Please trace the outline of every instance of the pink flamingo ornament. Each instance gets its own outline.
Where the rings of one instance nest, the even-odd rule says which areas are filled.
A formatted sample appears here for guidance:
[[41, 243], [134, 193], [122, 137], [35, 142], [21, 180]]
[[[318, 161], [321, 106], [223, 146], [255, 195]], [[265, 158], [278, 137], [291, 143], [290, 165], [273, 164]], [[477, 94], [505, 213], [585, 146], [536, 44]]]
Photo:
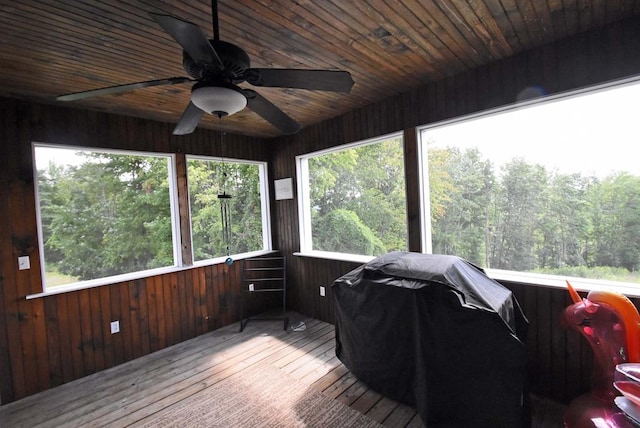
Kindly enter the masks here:
[[592, 291], [583, 300], [567, 280], [568, 289], [574, 303], [565, 309], [560, 316], [564, 326], [577, 331], [584, 336], [592, 348], [594, 355], [593, 369], [591, 375], [591, 391], [573, 400], [565, 414], [565, 427], [572, 428], [604, 427], [615, 428], [635, 427], [614, 404], [614, 398], [619, 395], [613, 385], [616, 365], [628, 362], [640, 362], [640, 315], [631, 301], [623, 295], [607, 291]]

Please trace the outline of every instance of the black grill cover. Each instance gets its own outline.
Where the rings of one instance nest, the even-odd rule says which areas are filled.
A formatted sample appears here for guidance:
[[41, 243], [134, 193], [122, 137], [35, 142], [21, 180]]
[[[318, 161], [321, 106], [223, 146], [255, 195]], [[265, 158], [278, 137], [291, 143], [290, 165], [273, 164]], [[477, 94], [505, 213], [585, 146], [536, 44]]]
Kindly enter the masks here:
[[393, 252], [375, 259], [336, 280], [333, 285], [336, 310], [336, 355], [359, 380], [388, 397], [415, 407], [428, 427], [519, 427], [529, 423], [528, 397], [525, 391], [526, 363], [524, 342], [528, 323], [511, 291], [485, 275], [482, 269], [458, 257], [401, 252]]

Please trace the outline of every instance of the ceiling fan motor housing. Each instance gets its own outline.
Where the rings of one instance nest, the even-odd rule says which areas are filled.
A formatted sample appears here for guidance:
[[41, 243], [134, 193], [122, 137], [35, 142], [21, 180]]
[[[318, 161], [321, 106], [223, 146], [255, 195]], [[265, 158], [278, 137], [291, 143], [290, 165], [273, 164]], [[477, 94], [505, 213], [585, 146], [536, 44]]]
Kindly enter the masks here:
[[213, 79], [220, 80], [224, 80], [234, 84], [241, 83], [244, 79], [245, 71], [250, 68], [250, 58], [243, 49], [231, 43], [219, 40], [210, 39], [209, 41], [225, 67], [222, 71], [213, 69], [210, 64], [205, 64], [198, 62], [191, 58], [187, 52], [183, 50], [183, 66], [185, 71], [193, 78], [197, 80], [208, 80]]

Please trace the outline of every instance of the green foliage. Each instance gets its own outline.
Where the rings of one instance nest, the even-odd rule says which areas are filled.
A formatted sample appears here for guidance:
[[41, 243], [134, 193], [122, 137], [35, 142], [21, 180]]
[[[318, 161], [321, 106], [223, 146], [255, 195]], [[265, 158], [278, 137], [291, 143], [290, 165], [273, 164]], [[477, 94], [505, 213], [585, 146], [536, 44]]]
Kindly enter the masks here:
[[344, 253], [366, 255], [379, 255], [384, 253], [385, 249], [381, 240], [377, 238], [374, 232], [360, 220], [357, 214], [352, 211], [344, 209], [336, 209], [325, 215], [319, 218], [314, 222], [313, 227], [314, 232], [319, 231], [319, 233], [313, 237], [314, 243], [314, 249], [324, 251], [342, 252]]
[[543, 212], [545, 192], [547, 185], [547, 173], [544, 167], [540, 165], [531, 165], [520, 159], [514, 159], [503, 167], [502, 178], [497, 188], [496, 199], [496, 207], [494, 211], [495, 234], [491, 249], [492, 262], [490, 267], [522, 271], [527, 271], [537, 266], [538, 262], [535, 251], [539, 230], [539, 214]]
[[487, 232], [488, 210], [490, 206], [495, 178], [489, 161], [483, 160], [477, 148], [463, 153], [456, 149], [448, 150], [431, 149], [429, 153], [430, 198], [432, 210], [432, 252], [446, 254], [455, 254], [477, 264], [483, 264], [486, 258], [487, 247], [485, 243]]
[[[603, 179], [577, 174], [563, 174], [514, 158], [497, 173], [477, 149], [465, 150], [428, 147], [428, 166], [433, 252], [458, 255], [485, 267], [621, 280], [637, 280], [640, 263], [640, 178], [627, 173], [615, 173]], [[85, 153], [85, 162], [75, 166], [63, 167], [52, 164], [38, 173], [38, 191], [47, 270], [76, 279], [92, 279], [174, 264], [168, 162], [166, 157]], [[406, 208], [402, 140], [391, 139], [308, 159], [314, 249], [376, 256], [392, 250], [406, 250]], [[261, 249], [263, 240], [259, 166], [250, 164], [193, 160], [188, 162], [188, 175], [194, 256], [197, 261], [226, 255], [227, 249], [222, 234], [219, 193], [230, 193], [231, 229], [230, 253], [239, 253]]]
[[600, 185], [601, 189], [593, 190], [600, 195], [597, 216], [598, 221], [594, 229], [595, 235], [597, 236], [595, 244], [596, 249], [595, 264], [601, 266], [621, 266], [630, 271], [638, 270], [640, 263], [640, 178], [626, 173], [620, 173], [607, 177]]
[[431, 218], [434, 223], [441, 219], [446, 215], [447, 207], [451, 202], [452, 196], [457, 191], [456, 186], [452, 177], [449, 165], [453, 163], [451, 159], [454, 151], [429, 148], [428, 175], [429, 191], [431, 214]]
[[[230, 253], [234, 254], [263, 249], [262, 218], [259, 166], [251, 164], [198, 160], [189, 160], [188, 169], [194, 260], [203, 260], [226, 255], [227, 249], [223, 239], [221, 209], [222, 200], [229, 203], [231, 218], [231, 241], [229, 247]], [[221, 199], [217, 196], [224, 193], [231, 195], [232, 199]]]
[[[403, 152], [401, 139], [397, 138], [311, 158], [308, 162], [311, 202], [313, 222], [313, 248], [319, 250], [378, 255], [390, 251], [407, 249], [406, 205]], [[347, 237], [357, 240], [353, 245], [347, 242]], [[353, 236], [358, 230], [361, 236]], [[340, 248], [351, 248], [348, 252]], [[345, 230], [338, 229], [343, 226]]]
[[344, 202], [353, 194], [356, 183], [352, 180], [352, 176], [356, 168], [359, 156], [358, 150], [354, 149], [332, 153], [328, 155], [314, 157], [309, 160], [309, 176], [311, 199], [313, 202], [312, 206], [323, 214], [330, 212], [334, 209], [341, 207]]
[[87, 280], [174, 264], [168, 178], [168, 159], [159, 157], [94, 153], [83, 153], [87, 161], [77, 166], [64, 168], [51, 164], [47, 170], [38, 172], [38, 180], [46, 263], [59, 273]]
[[[174, 265], [168, 158], [160, 157], [81, 152], [86, 159], [84, 163], [66, 168], [52, 164], [45, 170], [38, 173], [39, 193], [47, 270], [81, 280], [92, 279], [166, 266]], [[231, 210], [232, 240], [228, 250], [237, 253], [262, 249], [263, 245], [259, 167], [257, 165], [193, 160], [188, 163], [189, 185], [195, 259], [200, 260], [226, 255], [227, 249], [222, 237], [220, 192], [232, 195], [229, 201]]]
[[543, 166], [529, 163], [522, 159], [513, 159], [502, 167], [499, 175], [493, 172], [490, 162], [483, 160], [477, 149], [462, 151], [455, 148], [429, 148], [429, 169], [433, 252], [460, 255], [482, 266], [517, 271], [530, 271], [591, 278], [637, 281], [640, 260], [640, 178], [626, 173], [616, 173], [602, 180], [578, 174], [562, 174], [546, 170]]

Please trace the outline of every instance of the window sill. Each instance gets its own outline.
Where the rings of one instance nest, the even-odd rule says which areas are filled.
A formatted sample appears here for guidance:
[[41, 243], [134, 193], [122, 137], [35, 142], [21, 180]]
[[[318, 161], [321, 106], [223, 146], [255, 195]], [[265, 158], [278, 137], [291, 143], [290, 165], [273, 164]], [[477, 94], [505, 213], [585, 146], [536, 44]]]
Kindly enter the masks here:
[[301, 257], [316, 258], [339, 261], [361, 263], [364, 264], [376, 258], [373, 256], [368, 256], [352, 254], [320, 251], [307, 251], [303, 252], [294, 252], [293, 255]]
[[552, 275], [509, 271], [493, 269], [486, 269], [487, 275], [498, 282], [511, 282], [535, 286], [567, 290], [566, 280], [578, 291], [587, 292], [594, 290], [615, 292], [622, 294], [628, 297], [640, 297], [640, 284], [574, 277], [568, 277]]
[[[229, 256], [235, 261], [233, 262], [249, 258], [257, 257], [270, 254], [277, 253], [277, 250], [260, 250], [251, 252], [233, 255]], [[190, 268], [195, 267], [200, 267], [221, 264], [226, 262], [227, 256], [217, 257], [217, 258], [199, 261], [194, 262], [193, 266], [189, 266]]]
[[[132, 273], [86, 281], [78, 282], [72, 284], [57, 286], [40, 293], [31, 294], [26, 296], [27, 300], [65, 293], [72, 292], [96, 287], [112, 285], [114, 284], [142, 279], [154, 276], [169, 274], [201, 267], [225, 263], [227, 256], [196, 262], [192, 265], [188, 265], [160, 268]], [[246, 253], [231, 256], [235, 262], [246, 258], [255, 257], [274, 253], [274, 250], [263, 250]]]
[[[582, 292], [588, 292], [593, 290], [604, 291], [610, 291], [622, 294], [628, 297], [640, 297], [640, 284], [573, 277], [566, 277], [553, 275], [519, 272], [494, 269], [485, 269], [487, 276], [499, 282], [510, 282], [532, 286], [559, 289], [567, 291], [566, 281], [569, 281], [576, 290]], [[376, 257], [339, 253], [316, 251], [309, 252], [297, 252], [293, 254], [295, 256], [333, 260], [347, 262], [366, 263]]]

